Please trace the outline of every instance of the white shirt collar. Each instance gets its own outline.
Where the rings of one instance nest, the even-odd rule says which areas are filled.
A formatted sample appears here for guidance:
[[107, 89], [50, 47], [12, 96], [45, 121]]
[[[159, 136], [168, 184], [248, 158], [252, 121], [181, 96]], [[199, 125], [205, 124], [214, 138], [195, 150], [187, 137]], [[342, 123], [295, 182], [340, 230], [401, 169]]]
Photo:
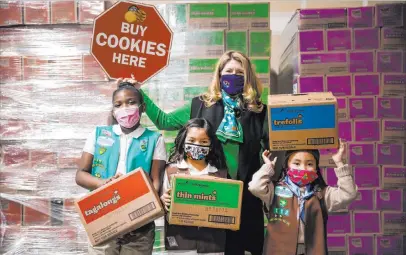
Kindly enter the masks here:
[[195, 168], [184, 160], [182, 160], [176, 164], [177, 166], [177, 168], [184, 169], [189, 169], [191, 175], [207, 175], [211, 173], [215, 173], [219, 170], [217, 168], [209, 164], [208, 164], [206, 168], [200, 171]]
[[117, 135], [119, 136], [123, 135], [137, 139], [145, 132], [145, 128], [140, 125], [139, 127], [130, 133], [128, 134], [124, 134], [121, 129], [121, 127], [117, 124], [115, 125], [113, 125], [113, 132]]

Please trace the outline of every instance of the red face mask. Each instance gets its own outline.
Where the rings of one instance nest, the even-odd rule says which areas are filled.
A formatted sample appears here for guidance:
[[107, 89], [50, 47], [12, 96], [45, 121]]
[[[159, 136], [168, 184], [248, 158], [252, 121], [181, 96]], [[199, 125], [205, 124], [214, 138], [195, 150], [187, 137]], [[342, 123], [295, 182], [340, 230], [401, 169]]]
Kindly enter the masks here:
[[306, 186], [306, 185], [311, 183], [314, 181], [318, 178], [317, 172], [313, 171], [305, 170], [300, 170], [288, 168], [287, 174], [291, 181], [297, 185], [301, 187]]

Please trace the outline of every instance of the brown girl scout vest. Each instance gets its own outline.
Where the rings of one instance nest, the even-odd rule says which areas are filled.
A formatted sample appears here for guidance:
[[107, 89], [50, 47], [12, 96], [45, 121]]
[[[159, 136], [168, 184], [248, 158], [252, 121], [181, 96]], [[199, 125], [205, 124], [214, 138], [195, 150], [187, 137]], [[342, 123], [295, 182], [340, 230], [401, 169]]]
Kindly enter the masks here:
[[[288, 188], [286, 184], [282, 183], [278, 183], [275, 187], [274, 199], [268, 215], [267, 234], [266, 244], [264, 250], [264, 254], [271, 255], [295, 255], [297, 250], [297, 243], [299, 231], [299, 205], [298, 198]], [[305, 217], [304, 238], [306, 255], [323, 255], [327, 254], [326, 233], [327, 211], [324, 202], [324, 197], [325, 189], [314, 193], [312, 197], [305, 202]]]
[[[166, 250], [197, 250], [198, 253], [208, 253], [225, 252], [225, 238], [226, 234], [225, 230], [221, 229], [174, 225], [170, 225], [165, 216], [165, 246]], [[168, 167], [166, 171], [168, 179], [171, 180], [171, 176], [175, 174], [181, 174], [190, 175], [189, 169], [180, 169], [176, 167]], [[220, 170], [210, 175], [221, 178], [227, 178], [227, 171], [223, 170]]]

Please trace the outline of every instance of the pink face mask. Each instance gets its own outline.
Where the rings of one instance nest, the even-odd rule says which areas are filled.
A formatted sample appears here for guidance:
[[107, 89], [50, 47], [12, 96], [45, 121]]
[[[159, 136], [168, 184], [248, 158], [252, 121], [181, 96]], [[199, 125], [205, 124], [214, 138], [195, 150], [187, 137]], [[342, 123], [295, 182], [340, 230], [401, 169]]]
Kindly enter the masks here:
[[140, 118], [140, 113], [138, 105], [137, 107], [135, 107], [121, 108], [114, 111], [114, 114], [117, 121], [120, 126], [127, 128], [131, 128], [135, 126], [139, 122]]

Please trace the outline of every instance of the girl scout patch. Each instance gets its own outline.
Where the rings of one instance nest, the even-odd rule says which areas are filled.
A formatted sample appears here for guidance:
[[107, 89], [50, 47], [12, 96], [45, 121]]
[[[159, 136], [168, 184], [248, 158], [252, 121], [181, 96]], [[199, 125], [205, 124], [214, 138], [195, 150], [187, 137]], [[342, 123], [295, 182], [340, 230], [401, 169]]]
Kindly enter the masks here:
[[96, 142], [99, 146], [106, 147], [111, 147], [114, 143], [114, 139], [113, 139], [109, 137], [103, 136], [99, 136], [101, 137], [98, 137]]
[[100, 147], [99, 150], [99, 154], [102, 155], [108, 150], [104, 147]]
[[285, 207], [287, 203], [288, 202], [284, 199], [280, 199], [279, 204], [281, 208]]
[[289, 216], [289, 211], [288, 209], [278, 208], [274, 208], [273, 213], [274, 211], [274, 214], [282, 216]]
[[109, 137], [112, 137], [112, 133], [110, 131], [106, 130], [102, 130], [101, 133], [102, 131], [102, 135]]
[[148, 140], [141, 140], [140, 143], [140, 147], [141, 151], [146, 151], [147, 149], [148, 144]]
[[281, 186], [277, 186], [275, 189], [275, 195], [280, 197], [289, 198], [293, 197], [293, 195], [292, 191], [291, 191], [286, 187]]
[[97, 167], [101, 167], [99, 168], [105, 169], [104, 165], [103, 164], [102, 160], [98, 159], [94, 159], [94, 161], [92, 165], [92, 168]]

